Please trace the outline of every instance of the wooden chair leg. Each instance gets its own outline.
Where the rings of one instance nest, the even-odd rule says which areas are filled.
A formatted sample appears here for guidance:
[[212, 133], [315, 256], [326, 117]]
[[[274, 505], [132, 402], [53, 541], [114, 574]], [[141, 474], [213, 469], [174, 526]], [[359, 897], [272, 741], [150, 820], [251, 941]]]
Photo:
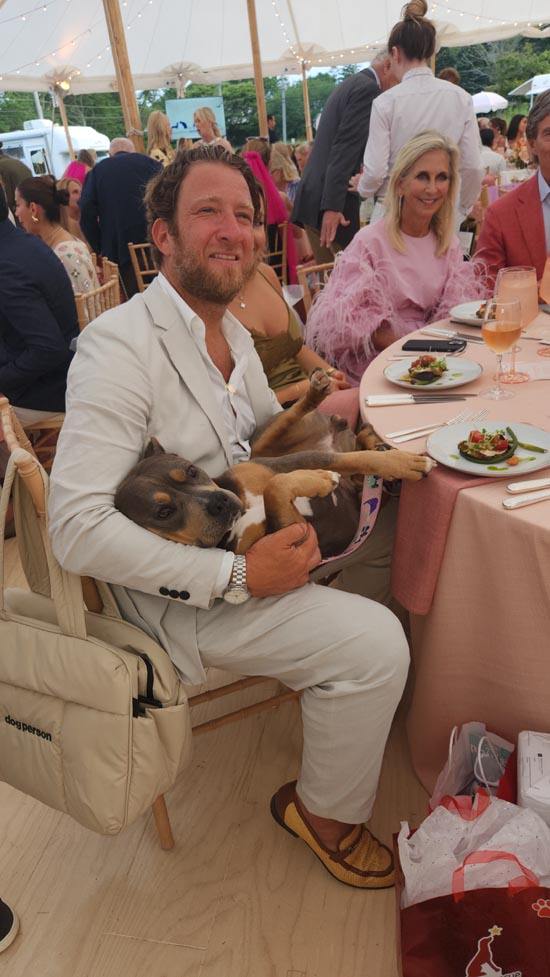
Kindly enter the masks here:
[[160, 845], [163, 850], [171, 850], [174, 846], [174, 840], [164, 796], [160, 795], [152, 805], [152, 809], [159, 838]]

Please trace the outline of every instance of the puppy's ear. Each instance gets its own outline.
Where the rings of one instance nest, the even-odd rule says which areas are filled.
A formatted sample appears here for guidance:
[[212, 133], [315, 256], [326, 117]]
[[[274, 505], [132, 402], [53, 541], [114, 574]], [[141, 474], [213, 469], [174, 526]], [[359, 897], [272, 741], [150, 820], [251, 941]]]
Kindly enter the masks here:
[[165, 450], [163, 447], [155, 437], [152, 437], [149, 442], [145, 450], [143, 457], [145, 459], [150, 457], [156, 454], [164, 454]]

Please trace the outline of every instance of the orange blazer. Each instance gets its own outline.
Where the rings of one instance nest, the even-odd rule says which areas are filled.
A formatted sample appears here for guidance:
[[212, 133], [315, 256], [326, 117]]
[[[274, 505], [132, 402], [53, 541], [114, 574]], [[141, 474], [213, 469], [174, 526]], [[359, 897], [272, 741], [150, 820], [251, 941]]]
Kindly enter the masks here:
[[535, 266], [539, 281], [542, 276], [547, 255], [543, 215], [539, 192], [538, 173], [514, 190], [507, 193], [487, 208], [478, 241], [475, 256], [486, 263], [489, 277], [494, 284], [498, 272], [501, 268], [522, 265]]

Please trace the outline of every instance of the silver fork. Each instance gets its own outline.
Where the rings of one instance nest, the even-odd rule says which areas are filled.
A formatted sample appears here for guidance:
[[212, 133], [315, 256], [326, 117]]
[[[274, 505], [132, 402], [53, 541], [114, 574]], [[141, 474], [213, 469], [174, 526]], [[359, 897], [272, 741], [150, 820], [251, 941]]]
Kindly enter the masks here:
[[[468, 411], [464, 411], [455, 417], [443, 423], [428, 425], [414, 433], [410, 432], [404, 436], [394, 436], [392, 439], [397, 445], [411, 440], [415, 440], [426, 436], [443, 427], [468, 420]], [[486, 418], [489, 412], [488, 409], [483, 409], [469, 418], [470, 422], [478, 422]]]
[[445, 422], [437, 423], [428, 423], [421, 426], [405, 429], [395, 432], [390, 432], [384, 435], [384, 437], [393, 439], [401, 436], [413, 434], [433, 427], [446, 426], [454, 423], [458, 423], [467, 419], [468, 410], [462, 410], [459, 414]]

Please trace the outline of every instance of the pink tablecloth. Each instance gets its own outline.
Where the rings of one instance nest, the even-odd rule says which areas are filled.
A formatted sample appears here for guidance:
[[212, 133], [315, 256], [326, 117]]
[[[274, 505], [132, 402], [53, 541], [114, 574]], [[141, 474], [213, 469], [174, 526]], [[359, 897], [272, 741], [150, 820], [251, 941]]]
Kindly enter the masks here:
[[[510, 512], [501, 508], [507, 481], [517, 479], [512, 473], [504, 480], [486, 480], [456, 493], [429, 614], [411, 616], [412, 652], [416, 682], [407, 724], [412, 760], [419, 778], [430, 791], [446, 758], [450, 731], [455, 724], [478, 719], [509, 739], [515, 739], [520, 729], [550, 730], [550, 501]], [[496, 421], [525, 422], [550, 430], [550, 380], [517, 384], [515, 398], [501, 404], [477, 398], [466, 402], [472, 413], [486, 406], [490, 412], [485, 427]], [[409, 526], [429, 525], [442, 501], [438, 496], [449, 479], [437, 476], [416, 485], [406, 503], [407, 519], [401, 521], [394, 551], [397, 566], [409, 547]], [[362, 409], [379, 434], [455, 415], [461, 404]], [[361, 383], [361, 396], [395, 390], [382, 375], [388, 356], [400, 348], [401, 342], [373, 361]], [[482, 346], [468, 345], [466, 356], [484, 365], [484, 375], [463, 389], [468, 392], [481, 392], [492, 382], [494, 355]], [[411, 588], [421, 594], [434, 577], [434, 556], [428, 548], [415, 562], [410, 560], [408, 572], [416, 578]], [[539, 361], [537, 344], [522, 338], [519, 361]], [[527, 331], [536, 336], [550, 325], [548, 317], [542, 317]], [[409, 450], [425, 451], [425, 436], [402, 446]]]

